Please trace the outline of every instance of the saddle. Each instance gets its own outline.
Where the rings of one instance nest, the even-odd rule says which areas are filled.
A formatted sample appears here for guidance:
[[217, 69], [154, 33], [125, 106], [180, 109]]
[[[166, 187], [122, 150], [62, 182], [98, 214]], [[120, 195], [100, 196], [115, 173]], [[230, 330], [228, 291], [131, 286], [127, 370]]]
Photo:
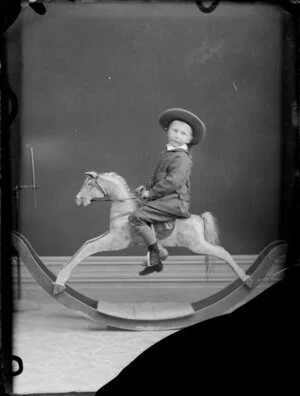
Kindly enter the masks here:
[[172, 233], [175, 227], [175, 224], [176, 220], [171, 220], [173, 221], [155, 223], [151, 225], [151, 226], [153, 230], [156, 235], [157, 239], [160, 240], [164, 239], [170, 236]]

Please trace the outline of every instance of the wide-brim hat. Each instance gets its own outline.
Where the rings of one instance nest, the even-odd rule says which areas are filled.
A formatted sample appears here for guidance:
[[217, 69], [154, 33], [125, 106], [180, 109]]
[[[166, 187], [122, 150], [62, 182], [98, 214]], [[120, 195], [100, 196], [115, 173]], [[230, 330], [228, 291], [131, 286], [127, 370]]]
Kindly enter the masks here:
[[176, 120], [184, 122], [191, 126], [193, 133], [193, 138], [189, 145], [196, 145], [205, 137], [206, 133], [206, 129], [205, 125], [196, 115], [189, 111], [179, 108], [172, 108], [168, 109], [161, 113], [158, 120], [163, 129], [166, 130], [171, 122]]

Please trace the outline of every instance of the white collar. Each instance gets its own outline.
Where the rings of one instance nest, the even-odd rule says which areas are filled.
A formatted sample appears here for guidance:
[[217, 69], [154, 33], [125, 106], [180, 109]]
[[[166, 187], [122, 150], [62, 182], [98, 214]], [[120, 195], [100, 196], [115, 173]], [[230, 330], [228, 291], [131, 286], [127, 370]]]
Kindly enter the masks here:
[[167, 151], [171, 151], [177, 149], [183, 149], [187, 151], [188, 149], [188, 148], [187, 144], [184, 144], [180, 146], [176, 147], [173, 146], [169, 144], [167, 144]]

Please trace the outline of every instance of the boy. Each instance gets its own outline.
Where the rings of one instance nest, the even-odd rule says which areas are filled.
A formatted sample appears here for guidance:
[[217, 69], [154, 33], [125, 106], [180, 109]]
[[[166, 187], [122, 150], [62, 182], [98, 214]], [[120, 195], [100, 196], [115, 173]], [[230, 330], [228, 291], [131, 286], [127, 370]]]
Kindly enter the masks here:
[[166, 132], [168, 143], [166, 147], [161, 153], [150, 181], [146, 188], [140, 185], [135, 191], [141, 194], [142, 198], [147, 199], [146, 204], [137, 210], [131, 213], [129, 217], [129, 222], [133, 229], [141, 235], [148, 247], [150, 255], [150, 265], [138, 273], [141, 275], [147, 275], [153, 272], [159, 272], [163, 270], [163, 265], [161, 260], [165, 260], [168, 255], [167, 250], [161, 246], [158, 242], [154, 232], [152, 231], [151, 224], [170, 221], [179, 218], [186, 218], [190, 217], [189, 209], [190, 201], [190, 176], [193, 163], [189, 148], [194, 145], [197, 145], [206, 133], [206, 129], [204, 123], [195, 115], [187, 110], [175, 108], [165, 110], [159, 117], [159, 123]]

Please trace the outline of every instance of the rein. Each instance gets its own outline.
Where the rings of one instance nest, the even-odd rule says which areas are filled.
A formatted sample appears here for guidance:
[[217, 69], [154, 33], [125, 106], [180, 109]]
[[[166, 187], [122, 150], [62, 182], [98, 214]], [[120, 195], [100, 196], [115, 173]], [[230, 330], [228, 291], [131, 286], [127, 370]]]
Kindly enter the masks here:
[[95, 179], [93, 179], [94, 185], [103, 195], [104, 193], [104, 198], [95, 198], [91, 200], [94, 201], [99, 201], [116, 202], [121, 202], [131, 200], [139, 200], [139, 198], [135, 196], [130, 198], [118, 199], [112, 199], [108, 198], [108, 195], [106, 191], [99, 185]]
[[116, 199], [104, 198], [95, 198], [91, 200], [94, 201], [99, 201], [116, 202], [120, 202], [130, 200], [136, 200], [140, 199], [137, 197], [131, 197], [133, 198]]

